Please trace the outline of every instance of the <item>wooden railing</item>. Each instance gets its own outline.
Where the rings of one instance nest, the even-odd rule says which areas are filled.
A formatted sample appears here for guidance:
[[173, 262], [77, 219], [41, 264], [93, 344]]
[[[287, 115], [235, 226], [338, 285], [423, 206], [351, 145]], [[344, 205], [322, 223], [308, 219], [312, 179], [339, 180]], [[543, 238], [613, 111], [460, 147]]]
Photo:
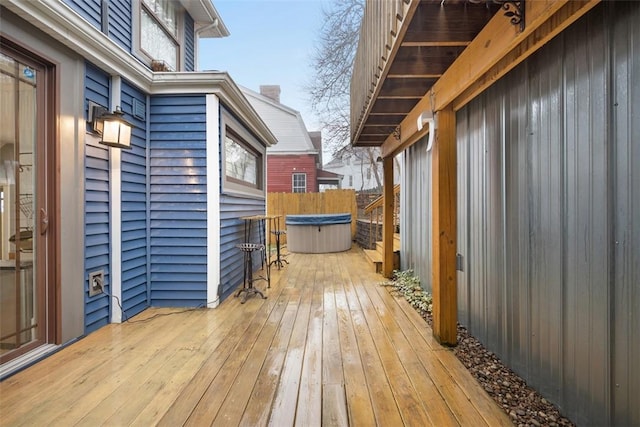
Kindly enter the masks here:
[[[364, 208], [364, 214], [369, 216], [369, 248], [373, 247], [378, 237], [381, 233], [383, 222], [383, 196], [380, 196]], [[393, 218], [394, 232], [399, 229], [400, 196], [400, 185], [396, 184], [393, 189], [394, 204], [393, 213]]]
[[400, 28], [412, 3], [420, 2], [418, 0], [367, 0], [363, 18], [351, 81], [351, 128], [354, 136], [357, 131], [381, 76], [381, 71], [385, 69], [386, 62], [394, 48]]

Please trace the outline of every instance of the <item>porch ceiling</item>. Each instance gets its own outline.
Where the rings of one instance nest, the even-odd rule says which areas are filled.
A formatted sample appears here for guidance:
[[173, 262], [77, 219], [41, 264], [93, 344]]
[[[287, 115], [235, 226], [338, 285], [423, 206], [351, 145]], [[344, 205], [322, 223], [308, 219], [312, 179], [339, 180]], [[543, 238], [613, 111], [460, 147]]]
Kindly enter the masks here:
[[368, 102], [363, 115], [352, 130], [352, 144], [358, 146], [380, 146], [444, 73], [501, 7], [491, 1], [478, 3], [465, 0], [421, 0], [415, 9], [415, 12], [399, 25], [407, 27], [403, 37], [401, 28], [398, 32], [400, 37], [398, 50], [390, 49], [389, 59], [376, 86], [371, 88]]

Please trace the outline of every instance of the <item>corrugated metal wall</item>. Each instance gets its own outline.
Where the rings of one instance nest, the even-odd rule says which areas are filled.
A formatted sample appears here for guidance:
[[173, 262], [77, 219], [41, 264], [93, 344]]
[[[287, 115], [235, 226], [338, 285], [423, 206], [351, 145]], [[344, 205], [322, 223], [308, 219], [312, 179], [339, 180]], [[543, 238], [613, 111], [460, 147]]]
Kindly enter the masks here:
[[[104, 293], [89, 298], [89, 288], [88, 277], [89, 271], [104, 270], [105, 287], [109, 292], [111, 283], [110, 272], [110, 230], [109, 213], [110, 209], [109, 184], [109, 148], [96, 142], [85, 144], [85, 178], [84, 189], [85, 211], [84, 219], [85, 251], [84, 297], [85, 301], [85, 333], [89, 333], [109, 323], [109, 296]], [[92, 101], [104, 106], [109, 106], [109, 94], [110, 80], [109, 76], [87, 62], [85, 72], [85, 115], [88, 109], [88, 101]]]
[[[126, 119], [134, 124], [131, 141], [132, 150], [121, 150], [121, 208], [122, 230], [121, 242], [122, 254], [122, 307], [125, 313], [124, 318], [128, 318], [137, 314], [149, 306], [147, 272], [148, 274], [147, 255], [148, 234], [147, 197], [148, 186], [147, 177], [147, 121], [146, 95], [138, 89], [127, 82], [123, 82], [121, 93], [121, 107], [126, 115]], [[134, 103], [139, 107], [134, 109]]]
[[561, 407], [564, 414], [580, 425], [640, 425], [640, 247], [640, 29], [640, 2], [604, 2], [458, 113], [458, 251], [465, 256], [464, 271], [458, 275], [460, 319], [482, 342], [538, 390]]
[[206, 175], [206, 104], [204, 95], [187, 95], [183, 96], [152, 96], [150, 103], [150, 184], [151, 306], [193, 306], [206, 303], [207, 281], [207, 198]]
[[402, 270], [413, 269], [415, 275], [420, 278], [422, 287], [431, 291], [431, 218], [430, 214], [431, 210], [431, 154], [426, 151], [428, 138], [425, 137], [403, 152], [402, 158], [403, 166], [403, 172], [401, 176], [400, 197], [400, 232], [401, 254], [400, 261]]

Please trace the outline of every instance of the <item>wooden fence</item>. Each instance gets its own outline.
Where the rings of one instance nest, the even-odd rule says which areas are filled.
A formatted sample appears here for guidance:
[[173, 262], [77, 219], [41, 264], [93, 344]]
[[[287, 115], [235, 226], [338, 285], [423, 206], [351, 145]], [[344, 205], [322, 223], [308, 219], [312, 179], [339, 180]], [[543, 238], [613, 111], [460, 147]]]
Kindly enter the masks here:
[[285, 225], [286, 215], [307, 214], [321, 214], [344, 213], [350, 213], [352, 220], [351, 224], [352, 238], [355, 238], [357, 222], [357, 208], [355, 190], [351, 189], [343, 189], [339, 190], [329, 190], [319, 193], [268, 193], [267, 198], [267, 215], [281, 215], [279, 222], [280, 229], [285, 229]]

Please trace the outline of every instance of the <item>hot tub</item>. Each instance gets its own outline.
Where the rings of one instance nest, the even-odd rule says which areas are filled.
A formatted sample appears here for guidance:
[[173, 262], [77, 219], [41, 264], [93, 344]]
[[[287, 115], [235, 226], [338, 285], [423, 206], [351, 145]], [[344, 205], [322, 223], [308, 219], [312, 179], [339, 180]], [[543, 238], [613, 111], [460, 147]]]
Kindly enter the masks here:
[[288, 215], [286, 215], [287, 239], [287, 247], [290, 252], [307, 253], [321, 253], [340, 252], [350, 250], [352, 241], [351, 236], [351, 213], [343, 213], [339, 214]]

